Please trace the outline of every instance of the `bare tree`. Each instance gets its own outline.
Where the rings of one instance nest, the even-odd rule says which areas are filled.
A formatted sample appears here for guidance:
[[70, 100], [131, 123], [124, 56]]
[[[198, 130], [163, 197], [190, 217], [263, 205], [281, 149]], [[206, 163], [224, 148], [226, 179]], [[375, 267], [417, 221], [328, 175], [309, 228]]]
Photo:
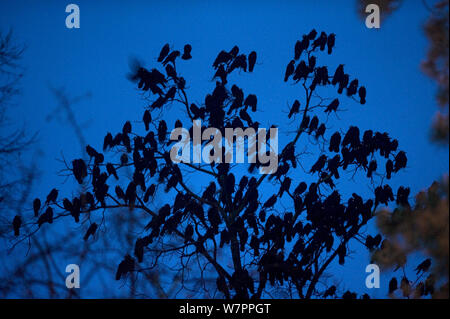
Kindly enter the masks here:
[[[177, 63], [191, 59], [191, 45], [185, 45], [183, 53], [164, 45], [157, 60], [165, 70], [147, 69], [135, 62], [130, 76], [150, 103], [143, 114], [144, 132], [127, 121], [119, 134], [106, 133], [102, 153], [87, 145], [88, 162], [80, 158], [65, 163], [67, 176], [73, 176], [80, 185], [86, 183], [90, 188], [74, 198], [61, 198], [57, 189], [52, 189], [47, 196], [35, 200], [35, 217], [11, 226], [16, 233], [16, 246], [40, 234], [43, 229], [70, 219], [82, 225], [85, 240], [90, 241], [93, 236], [106, 236], [108, 220], [116, 215], [135, 216], [144, 227], [134, 237], [131, 255], [125, 252], [115, 271], [116, 280], [152, 280], [150, 274], [160, 266], [177, 279], [174, 296], [242, 298], [261, 298], [281, 296], [292, 298], [337, 297], [339, 289], [325, 280], [327, 268], [334, 262], [344, 265], [350, 253], [349, 244], [352, 240], [363, 244], [371, 251], [381, 244], [381, 236], [365, 235], [363, 230], [380, 204], [387, 204], [395, 199], [393, 191], [386, 181], [407, 165], [406, 153], [398, 149], [398, 142], [386, 133], [366, 131], [361, 135], [357, 125], [328, 134], [328, 126], [340, 108], [340, 97], [361, 104], [366, 104], [366, 88], [355, 78], [346, 73], [342, 64], [335, 69], [334, 75], [329, 74], [328, 67], [319, 64], [318, 55], [333, 52], [335, 35], [313, 30], [295, 43], [294, 56], [286, 68], [285, 81], [299, 88], [299, 98], [294, 100], [289, 110], [290, 134], [280, 153], [276, 152], [277, 165], [269, 171], [262, 159], [267, 147], [274, 153], [273, 144], [255, 119], [258, 106], [256, 94], [247, 94], [235, 84], [228, 84], [237, 72], [252, 72], [258, 55], [253, 51], [246, 55], [236, 46], [229, 51], [221, 51], [213, 63], [216, 86], [198, 105], [189, 101], [186, 79], [177, 72]], [[180, 106], [185, 116], [175, 122], [174, 128], [183, 128], [182, 122], [203, 121], [202, 133], [208, 127], [213, 127], [224, 136], [226, 128], [252, 128], [256, 134], [248, 134], [265, 147], [254, 150], [248, 147], [245, 154], [256, 161], [246, 164], [230, 164], [227, 159], [228, 152], [221, 147], [210, 152], [217, 162], [207, 163], [174, 162], [169, 149], [173, 144], [165, 118], [169, 109]], [[353, 183], [354, 193], [345, 201], [334, 183], [343, 176], [366, 179], [374, 187], [373, 196], [365, 200], [357, 194], [361, 188], [357, 182]], [[407, 205], [406, 187], [397, 192], [397, 200]], [[171, 290], [167, 278], [162, 273], [163, 291]], [[357, 294], [347, 291], [341, 296], [354, 299]], [[303, 167], [312, 160], [311, 169]], [[191, 136], [195, 129], [193, 124], [189, 131]], [[257, 174], [259, 169], [269, 174]], [[233, 139], [235, 148], [239, 142]]]

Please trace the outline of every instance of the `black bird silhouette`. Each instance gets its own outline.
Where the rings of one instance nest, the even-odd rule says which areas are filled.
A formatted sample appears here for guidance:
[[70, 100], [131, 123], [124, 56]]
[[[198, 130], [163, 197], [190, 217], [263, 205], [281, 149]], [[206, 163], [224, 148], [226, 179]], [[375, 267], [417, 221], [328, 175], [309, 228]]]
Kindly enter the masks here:
[[289, 119], [291, 118], [293, 114], [297, 114], [299, 112], [300, 106], [300, 102], [297, 100], [295, 100], [290, 110], [288, 117]]
[[175, 64], [175, 61], [178, 56], [180, 56], [180, 51], [176, 50], [174, 51], [172, 51], [164, 60], [162, 64], [165, 66], [169, 63]]
[[14, 236], [16, 236], [16, 237], [20, 235], [20, 228], [22, 224], [22, 220], [20, 216], [18, 215], [16, 215], [13, 220], [13, 224]]
[[335, 99], [329, 104], [325, 110], [325, 112], [329, 114], [330, 113], [333, 111], [336, 112], [339, 105], [339, 101], [337, 98]]
[[291, 60], [287, 66], [286, 69], [285, 74], [284, 81], [287, 82], [290, 76], [294, 73], [295, 67], [295, 60]]
[[112, 163], [107, 163], [106, 166], [107, 171], [110, 177], [110, 175], [113, 175], [116, 179], [117, 180], [118, 180], [118, 176], [115, 168]]
[[238, 46], [234, 46], [230, 51], [229, 54], [234, 58], [236, 58], [239, 52], [239, 48]]
[[103, 147], [103, 151], [106, 151], [108, 147], [109, 148], [110, 148], [114, 146], [112, 134], [109, 132], [105, 135], [104, 140]]
[[216, 58], [213, 64], [213, 66], [216, 70], [222, 63], [228, 63], [233, 57], [231, 54], [225, 51], [221, 51]]
[[331, 54], [332, 52], [332, 50], [335, 44], [335, 35], [336, 34], [333, 33], [329, 34], [327, 40], [328, 54]]
[[358, 87], [358, 81], [359, 80], [355, 79], [351, 81], [348, 88], [347, 89], [347, 96], [351, 96], [355, 94], [356, 94]]
[[343, 81], [344, 73], [344, 65], [342, 64], [340, 64], [337, 68], [333, 76], [332, 82], [332, 85], [336, 85], [337, 83], [341, 83]]
[[254, 51], [252, 51], [248, 56], [248, 68], [249, 72], [253, 72], [254, 67], [256, 62], [257, 56], [256, 52]]
[[47, 223], [46, 222], [51, 224], [53, 221], [53, 209], [50, 207], [48, 207], [44, 213], [39, 217], [38, 222], [38, 226], [41, 227], [43, 223]]
[[393, 293], [394, 291], [398, 289], [398, 283], [396, 278], [394, 277], [390, 280], [389, 285], [389, 294]]
[[405, 168], [406, 168], [407, 162], [407, 157], [405, 152], [404, 151], [400, 151], [395, 157], [394, 172], [398, 172], [400, 169]]
[[316, 141], [319, 137], [323, 136], [326, 130], [326, 127], [324, 123], [323, 123], [317, 128], [315, 136]]
[[336, 132], [331, 136], [329, 146], [329, 151], [332, 152], [339, 152], [340, 144], [341, 140], [341, 136], [339, 132]]
[[120, 263], [117, 270], [115, 279], [118, 280], [124, 275], [125, 275], [130, 272], [134, 271], [135, 267], [135, 260], [130, 255], [126, 255], [124, 259]]
[[[130, 134], [132, 130], [132, 126], [130, 121], [126, 121], [122, 129], [122, 133], [125, 135]], [[92, 157], [89, 153], [88, 154]], [[94, 154], [93, 156], [95, 156]]]
[[164, 45], [160, 52], [159, 56], [157, 60], [158, 62], [162, 62], [166, 57], [168, 54], [170, 50], [170, 47], [168, 43]]
[[277, 200], [277, 195], [275, 194], [273, 195], [264, 203], [263, 208], [270, 208], [274, 206]]
[[72, 161], [73, 171], [74, 176], [78, 183], [81, 184], [83, 183], [83, 179], [87, 176], [87, 167], [83, 159], [77, 159]]
[[145, 126], [146, 131], [150, 130], [149, 129], [149, 125], [152, 120], [152, 118], [151, 114], [149, 110], [145, 110], [143, 117], [143, 121]]
[[392, 174], [394, 168], [394, 164], [393, 164], [392, 160], [389, 159], [386, 163], [386, 178], [389, 179], [391, 178], [391, 174]]
[[359, 89], [358, 93], [360, 98], [360, 102], [361, 104], [365, 104], [366, 102], [366, 88], [363, 86], [362, 85]]
[[430, 258], [427, 258], [415, 268], [416, 273], [417, 275], [421, 272], [427, 272], [429, 269], [432, 263]]
[[243, 103], [244, 106], [249, 107], [251, 108], [252, 112], [256, 112], [257, 106], [257, 99], [256, 95], [252, 94], [249, 94], [245, 99]]
[[298, 196], [299, 195], [301, 195], [305, 190], [306, 192], [307, 186], [308, 185], [304, 182], [300, 182], [296, 189], [294, 190], [294, 194]]
[[58, 197], [58, 190], [54, 188], [50, 192], [47, 196], [46, 202], [44, 203], [49, 204], [51, 202], [56, 203], [57, 195]]
[[180, 57], [184, 60], [188, 60], [192, 58], [191, 54], [192, 46], [190, 44], [186, 44], [184, 47], [184, 51], [182, 57]]
[[325, 165], [327, 160], [327, 156], [323, 154], [323, 155], [320, 156], [316, 162], [312, 167], [310, 170], [311, 173], [314, 173], [320, 171], [324, 168]]
[[34, 217], [35, 216], [36, 218], [39, 214], [40, 209], [41, 205], [41, 202], [39, 198], [35, 198], [33, 202]]
[[167, 132], [167, 125], [165, 121], [163, 120], [161, 120], [158, 127], [158, 139], [160, 143], [163, 143], [165, 141]]
[[98, 227], [98, 226], [95, 222], [91, 224], [88, 229], [83, 238], [85, 242], [86, 241], [88, 240], [90, 236], [94, 236], [96, 231]]
[[369, 164], [368, 170], [367, 173], [367, 177], [370, 178], [372, 177], [374, 171], [375, 172], [377, 169], [377, 164], [376, 160], [372, 160]]
[[314, 116], [309, 124], [309, 129], [308, 133], [310, 134], [317, 129], [319, 121], [318, 117], [316, 116]]
[[116, 196], [120, 199], [124, 199], [125, 201], [125, 194], [121, 187], [118, 184], [115, 188], [115, 190]]
[[322, 52], [324, 50], [327, 43], [327, 36], [325, 32], [321, 32], [320, 36], [315, 40], [314, 41], [312, 47], [314, 51], [317, 47], [319, 47]]
[[308, 35], [307, 34], [307, 38], [310, 40], [314, 40], [315, 39], [317, 35], [317, 31], [314, 29], [312, 29]]
[[193, 226], [190, 224], [186, 227], [185, 232], [185, 243], [189, 243], [187, 242], [192, 241], [192, 237], [194, 232]]

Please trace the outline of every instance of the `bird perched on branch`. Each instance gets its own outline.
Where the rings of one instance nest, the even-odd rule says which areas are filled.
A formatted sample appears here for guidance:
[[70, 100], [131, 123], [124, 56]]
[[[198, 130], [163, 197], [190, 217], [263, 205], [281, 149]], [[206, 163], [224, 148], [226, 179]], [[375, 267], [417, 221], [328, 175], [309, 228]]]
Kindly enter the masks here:
[[186, 44], [184, 47], [184, 51], [182, 57], [180, 57], [184, 60], [188, 60], [192, 58], [191, 54], [192, 46], [190, 44]]

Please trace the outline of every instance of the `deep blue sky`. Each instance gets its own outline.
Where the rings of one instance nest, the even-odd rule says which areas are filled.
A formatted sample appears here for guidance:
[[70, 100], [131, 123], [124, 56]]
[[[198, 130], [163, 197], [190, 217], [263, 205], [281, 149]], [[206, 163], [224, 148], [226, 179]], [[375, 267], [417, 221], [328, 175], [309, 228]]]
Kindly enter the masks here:
[[[286, 84], [282, 81], [286, 65], [292, 57], [294, 42], [313, 28], [336, 33], [336, 47], [333, 55], [320, 61], [329, 65], [345, 64], [347, 72], [357, 77], [368, 88], [368, 100], [365, 106], [343, 99], [347, 111], [339, 115], [340, 121], [334, 118], [332, 128], [346, 127], [351, 123], [357, 123], [362, 130], [370, 128], [375, 130], [386, 131], [399, 140], [400, 147], [408, 153], [408, 168], [391, 182], [395, 190], [400, 184], [409, 185], [414, 193], [424, 188], [448, 170], [448, 151], [429, 143], [428, 131], [435, 109], [435, 84], [421, 72], [419, 65], [427, 51], [427, 41], [421, 29], [429, 14], [420, 0], [404, 2], [402, 7], [385, 21], [379, 30], [365, 28], [364, 22], [357, 14], [355, 1], [245, 1], [209, 2], [195, 1], [128, 1], [126, 6], [123, 1], [75, 1], [81, 8], [81, 29], [69, 29], [65, 28], [65, 6], [71, 2], [57, 1], [0, 1], [0, 30], [12, 27], [16, 38], [27, 46], [23, 61], [25, 76], [21, 82], [22, 94], [17, 98], [18, 105], [11, 115], [30, 130], [39, 132], [39, 166], [43, 174], [33, 193], [42, 196], [52, 185], [59, 185], [64, 181], [55, 174], [62, 166], [56, 159], [63, 153], [66, 158], [80, 157], [80, 150], [76, 137], [65, 121], [62, 113], [51, 121], [45, 119], [56, 108], [57, 102], [48, 87], [64, 87], [69, 96], [74, 97], [90, 92], [91, 96], [74, 105], [77, 119], [83, 126], [83, 132], [89, 143], [100, 148], [105, 132], [120, 130], [125, 120], [140, 120], [144, 104], [135, 88], [126, 78], [129, 56], [138, 56], [148, 66], [155, 65], [160, 48], [167, 42], [179, 50], [186, 43], [193, 45], [192, 60], [179, 66], [188, 83], [191, 100], [200, 102], [205, 93], [213, 86], [211, 65], [217, 53], [238, 44], [242, 52], [258, 51], [258, 61], [253, 74], [242, 74], [235, 78], [247, 93], [256, 93], [259, 103], [258, 119], [267, 127], [273, 122], [283, 123], [285, 114], [278, 112], [299, 97], [299, 88]], [[346, 287], [364, 291], [365, 266], [368, 262], [367, 253], [357, 250], [352, 259], [350, 267], [336, 268], [335, 272]], [[358, 190], [369, 190], [368, 185], [356, 185]], [[372, 295], [383, 296], [384, 292], [371, 292]], [[281, 129], [280, 145], [285, 137]]]

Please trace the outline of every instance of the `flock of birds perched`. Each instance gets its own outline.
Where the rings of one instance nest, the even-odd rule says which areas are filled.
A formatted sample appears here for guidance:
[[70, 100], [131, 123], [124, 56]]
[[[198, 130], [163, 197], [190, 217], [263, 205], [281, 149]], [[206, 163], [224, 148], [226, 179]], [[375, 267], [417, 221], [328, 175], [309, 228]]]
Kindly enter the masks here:
[[[165, 75], [155, 68], [148, 70], [138, 64], [134, 64], [130, 80], [137, 82], [138, 88], [153, 95], [154, 100], [145, 111], [142, 118], [146, 132], [145, 136], [138, 135], [128, 120], [115, 136], [108, 132], [104, 138], [103, 153], [112, 149], [121, 149], [120, 163], [105, 162], [105, 155], [89, 145], [85, 148], [90, 162], [80, 159], [73, 160], [71, 170], [79, 185], [89, 181], [93, 189], [71, 199], [64, 198], [61, 204], [58, 200], [58, 190], [54, 189], [49, 193], [44, 204], [37, 197], [32, 204], [38, 227], [53, 222], [53, 205], [69, 213], [78, 224], [81, 214], [107, 207], [107, 198], [113, 195], [108, 184], [111, 178], [119, 181], [118, 169], [125, 166], [134, 167], [134, 173], [125, 190], [118, 183], [114, 189], [117, 202], [131, 208], [148, 203], [155, 194], [159, 185], [164, 185], [165, 192], [177, 189], [173, 204], [164, 204], [145, 227], [146, 235], [135, 240], [134, 257], [127, 255], [119, 264], [116, 275], [117, 280], [135, 269], [137, 263], [143, 262], [146, 247], [165, 234], [177, 234], [188, 244], [192, 244], [201, 252], [206, 241], [220, 237], [219, 247], [233, 244], [236, 237], [238, 248], [243, 253], [249, 246], [258, 264], [260, 287], [264, 289], [266, 282], [283, 285], [286, 280], [293, 280], [301, 288], [313, 278], [312, 264], [322, 248], [329, 253], [336, 249], [339, 264], [343, 264], [348, 253], [345, 241], [335, 243], [338, 238], [350, 238], [356, 234], [361, 226], [369, 221], [376, 206], [395, 200], [392, 189], [386, 184], [375, 189], [375, 200], [369, 199], [365, 201], [355, 192], [345, 204], [332, 181], [340, 178], [340, 171], [352, 166], [365, 170], [369, 179], [377, 170], [376, 152], [386, 159], [386, 179], [407, 166], [407, 156], [402, 150], [397, 152], [398, 142], [387, 134], [366, 130], [361, 139], [358, 127], [352, 125], [343, 136], [337, 131], [330, 137], [328, 149], [334, 156], [320, 155], [309, 172], [318, 175], [318, 182], [308, 185], [301, 180], [294, 189], [290, 170], [297, 167], [295, 144], [290, 142], [280, 153], [278, 171], [269, 177], [281, 186], [265, 201], [260, 203], [259, 182], [255, 177], [242, 176], [238, 181], [228, 163], [212, 164], [215, 179], [198, 195], [177, 188], [183, 184], [183, 175], [178, 165], [173, 163], [165, 148], [167, 144], [168, 126], [164, 119], [158, 122], [156, 131], [150, 130], [153, 123], [151, 112], [174, 100], [178, 93], [183, 98], [186, 80], [176, 72], [176, 62], [179, 57], [184, 60], [191, 60], [191, 45], [185, 45], [183, 52], [172, 50], [167, 43], [162, 49], [157, 60], [165, 68]], [[257, 110], [257, 97], [253, 94], [247, 95], [234, 83], [228, 91], [228, 77], [234, 71], [252, 72], [256, 63], [256, 51], [245, 56], [236, 45], [229, 51], [221, 51], [213, 62], [215, 87], [212, 93], [206, 95], [202, 106], [185, 103], [190, 119], [201, 119], [211, 126], [221, 129], [228, 127], [244, 127], [243, 120], [250, 127], [258, 128], [259, 124], [248, 114]], [[285, 80], [310, 82], [311, 93], [317, 86], [338, 85], [338, 94], [345, 89], [349, 98], [358, 92], [361, 104], [365, 103], [366, 91], [356, 78], [349, 83], [349, 75], [344, 73], [343, 65], [339, 65], [333, 77], [329, 77], [327, 67], [316, 65], [316, 57], [312, 55], [316, 50], [332, 52], [336, 35], [323, 32], [318, 36], [314, 29], [295, 44], [294, 58], [286, 69]], [[249, 297], [249, 292], [255, 295], [254, 281], [246, 269], [238, 269], [229, 277], [220, 275], [217, 281], [217, 289], [230, 297], [230, 289], [235, 290], [237, 297]], [[300, 124], [300, 130], [318, 139], [324, 136], [327, 127], [315, 116], [305, 115]], [[293, 211], [281, 215], [275, 211], [276, 203], [287, 194], [292, 200]], [[400, 187], [397, 192], [397, 204], [408, 207], [409, 188]], [[382, 244], [381, 235], [367, 236], [365, 244], [372, 251]], [[83, 237], [86, 241], [95, 234], [99, 225], [91, 223]], [[15, 216], [12, 227], [16, 236], [20, 236], [21, 216]], [[296, 99], [289, 112], [289, 118], [300, 112], [300, 102]], [[335, 98], [325, 109], [326, 113], [335, 112], [340, 104]], [[324, 182], [332, 191], [327, 197], [319, 190]], [[333, 296], [336, 288], [330, 287], [323, 296]], [[302, 60], [296, 65], [304, 52], [309, 62]], [[174, 127], [182, 127], [181, 121], [177, 120]], [[249, 173], [256, 167], [257, 163], [250, 165]], [[148, 185], [149, 179], [155, 177], [155, 182]], [[306, 218], [299, 218], [304, 213]]]

